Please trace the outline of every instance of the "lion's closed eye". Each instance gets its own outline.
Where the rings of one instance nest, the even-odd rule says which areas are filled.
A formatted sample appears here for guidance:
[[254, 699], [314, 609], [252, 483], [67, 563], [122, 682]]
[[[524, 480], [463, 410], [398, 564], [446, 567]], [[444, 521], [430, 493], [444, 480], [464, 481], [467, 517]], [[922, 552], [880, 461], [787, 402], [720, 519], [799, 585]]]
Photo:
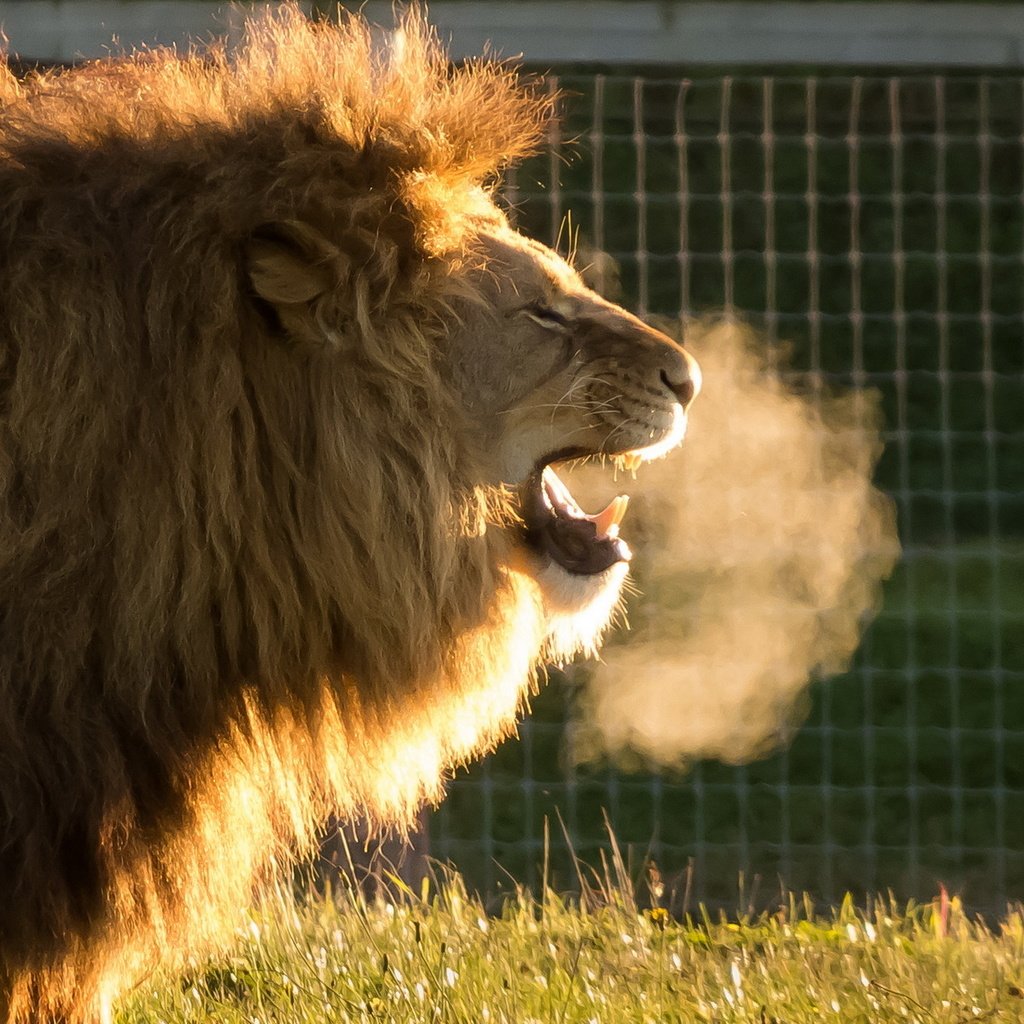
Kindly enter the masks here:
[[535, 303], [521, 310], [525, 316], [545, 329], [564, 333], [571, 325], [571, 321], [568, 315], [551, 306], [541, 303]]

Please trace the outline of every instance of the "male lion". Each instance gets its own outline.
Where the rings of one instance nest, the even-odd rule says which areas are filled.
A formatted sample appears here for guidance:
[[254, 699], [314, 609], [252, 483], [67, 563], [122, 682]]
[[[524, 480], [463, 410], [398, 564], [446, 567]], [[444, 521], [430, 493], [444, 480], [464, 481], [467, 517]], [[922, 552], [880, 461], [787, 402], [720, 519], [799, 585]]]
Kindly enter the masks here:
[[589, 291], [558, 255], [512, 231], [484, 186], [503, 163], [532, 149], [544, 131], [549, 105], [492, 62], [451, 69], [417, 14], [408, 16], [383, 57], [360, 20], [314, 27], [292, 8], [252, 28], [242, 52], [180, 57], [163, 51], [4, 85], [0, 124], [0, 683], [0, 1020], [23, 1022], [89, 1020], [155, 962], [222, 936], [251, 892], [334, 812], [402, 826], [424, 799], [437, 799], [444, 773], [509, 732], [538, 665], [594, 650], [618, 600], [630, 553], [618, 534], [624, 499], [591, 516], [580, 511], [551, 464], [601, 453], [633, 466], [676, 445], [698, 380], [694, 363], [669, 339]]

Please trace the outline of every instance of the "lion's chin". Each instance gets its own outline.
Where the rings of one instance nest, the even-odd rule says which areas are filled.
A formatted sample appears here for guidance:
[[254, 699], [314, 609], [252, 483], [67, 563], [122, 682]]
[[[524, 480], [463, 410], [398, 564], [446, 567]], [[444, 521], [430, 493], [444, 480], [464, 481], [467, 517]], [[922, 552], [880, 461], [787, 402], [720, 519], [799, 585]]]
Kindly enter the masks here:
[[620, 608], [623, 586], [628, 573], [628, 563], [618, 562], [601, 572], [585, 576], [569, 572], [553, 560], [537, 560], [538, 565], [532, 574], [541, 594], [547, 617], [546, 660], [563, 664], [578, 655], [596, 656], [604, 633]]

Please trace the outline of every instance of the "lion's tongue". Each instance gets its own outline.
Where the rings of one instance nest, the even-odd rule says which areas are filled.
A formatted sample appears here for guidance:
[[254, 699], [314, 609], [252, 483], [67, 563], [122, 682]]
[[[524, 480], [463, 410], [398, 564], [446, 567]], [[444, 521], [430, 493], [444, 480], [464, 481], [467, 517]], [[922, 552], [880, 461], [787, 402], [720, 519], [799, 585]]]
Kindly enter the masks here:
[[590, 516], [583, 512], [566, 486], [550, 466], [545, 468], [542, 477], [542, 491], [549, 513], [535, 534], [552, 558], [570, 572], [582, 575], [592, 575], [603, 571], [619, 561], [628, 561], [631, 556], [628, 546], [618, 536], [618, 528], [628, 503], [628, 496], [618, 496], [602, 511]]

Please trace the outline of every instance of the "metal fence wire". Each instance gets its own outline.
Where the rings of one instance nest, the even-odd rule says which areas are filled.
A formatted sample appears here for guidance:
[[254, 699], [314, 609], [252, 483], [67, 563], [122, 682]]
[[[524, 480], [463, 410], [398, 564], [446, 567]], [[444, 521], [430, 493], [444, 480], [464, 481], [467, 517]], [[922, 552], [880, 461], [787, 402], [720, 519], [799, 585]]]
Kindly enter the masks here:
[[561, 823], [580, 859], [597, 863], [606, 844], [605, 817], [638, 871], [647, 855], [685, 887], [685, 899], [735, 906], [741, 887], [768, 901], [782, 886], [835, 902], [847, 891], [927, 900], [944, 884], [981, 911], [1024, 897], [1024, 206], [1024, 80], [1019, 76], [707, 76], [682, 80], [592, 74], [552, 77], [549, 84], [564, 94], [564, 119], [548, 150], [508, 181], [507, 196], [523, 230], [555, 244], [569, 212], [583, 242], [612, 254], [621, 274], [625, 303], [643, 314], [692, 315], [725, 310], [791, 346], [793, 369], [880, 391], [887, 429], [877, 482], [895, 498], [904, 556], [849, 673], [812, 686], [810, 717], [789, 748], [751, 765], [697, 762], [685, 773], [573, 768], [563, 754], [573, 688], [556, 674], [517, 739], [457, 777], [431, 823], [432, 854], [459, 867], [473, 886], [490, 893], [537, 881], [543, 860], [555, 886], [571, 887], [574, 874]]

